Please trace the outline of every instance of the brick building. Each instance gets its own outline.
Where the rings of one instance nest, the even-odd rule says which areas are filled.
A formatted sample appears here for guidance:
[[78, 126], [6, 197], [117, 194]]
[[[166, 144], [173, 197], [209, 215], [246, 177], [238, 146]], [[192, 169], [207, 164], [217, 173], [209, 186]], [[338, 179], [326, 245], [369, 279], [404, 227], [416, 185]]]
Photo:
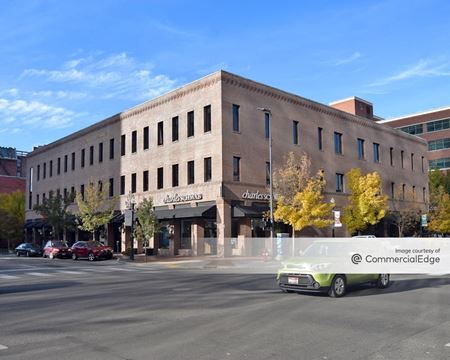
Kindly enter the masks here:
[[22, 151], [18, 151], [13, 148], [0, 147], [0, 193], [10, 193], [19, 190], [25, 193], [25, 171], [24, 160], [27, 153]]

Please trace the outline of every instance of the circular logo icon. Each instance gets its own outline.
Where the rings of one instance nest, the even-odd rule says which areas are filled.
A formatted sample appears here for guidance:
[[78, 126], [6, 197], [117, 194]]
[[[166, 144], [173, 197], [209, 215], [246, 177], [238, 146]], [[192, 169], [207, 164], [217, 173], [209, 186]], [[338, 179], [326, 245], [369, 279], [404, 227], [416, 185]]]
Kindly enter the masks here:
[[356, 253], [357, 254], [353, 254], [351, 258], [352, 263], [356, 265], [357, 264], [359, 264], [362, 260], [362, 256], [360, 254]]

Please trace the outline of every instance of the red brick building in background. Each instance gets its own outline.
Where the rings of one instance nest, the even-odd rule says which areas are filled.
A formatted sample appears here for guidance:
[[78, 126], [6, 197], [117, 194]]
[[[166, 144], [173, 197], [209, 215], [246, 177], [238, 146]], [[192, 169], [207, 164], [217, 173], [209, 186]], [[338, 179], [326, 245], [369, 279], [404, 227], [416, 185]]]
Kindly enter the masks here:
[[25, 192], [25, 183], [26, 185], [25, 173], [24, 160], [27, 154], [27, 153], [22, 151], [18, 151], [14, 148], [0, 147], [0, 193], [11, 193], [18, 190]]
[[450, 171], [450, 107], [446, 107], [428, 111], [380, 121], [379, 122], [413, 135], [418, 136], [426, 140], [428, 144], [427, 159], [429, 163], [429, 169], [439, 169], [442, 171]]

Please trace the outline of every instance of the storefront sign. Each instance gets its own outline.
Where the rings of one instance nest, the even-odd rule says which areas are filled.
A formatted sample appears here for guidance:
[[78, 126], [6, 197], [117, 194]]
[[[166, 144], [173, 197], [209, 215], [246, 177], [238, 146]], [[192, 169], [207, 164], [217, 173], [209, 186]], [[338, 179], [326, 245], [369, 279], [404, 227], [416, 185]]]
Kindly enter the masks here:
[[203, 196], [201, 193], [195, 193], [183, 195], [180, 195], [176, 193], [172, 195], [170, 194], [166, 195], [164, 199], [163, 200], [164, 203], [176, 203], [193, 201], [202, 200]]
[[270, 199], [270, 194], [266, 193], [260, 193], [259, 191], [253, 192], [249, 192], [249, 190], [247, 190], [242, 194], [242, 198], [244, 199], [257, 200], [264, 200], [269, 201]]

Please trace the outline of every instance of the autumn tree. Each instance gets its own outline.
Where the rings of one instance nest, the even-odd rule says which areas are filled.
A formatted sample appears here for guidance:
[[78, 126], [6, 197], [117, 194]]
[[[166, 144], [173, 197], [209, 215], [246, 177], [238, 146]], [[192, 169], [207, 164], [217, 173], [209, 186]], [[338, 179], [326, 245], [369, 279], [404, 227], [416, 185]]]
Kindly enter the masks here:
[[320, 228], [328, 226], [332, 223], [331, 214], [334, 205], [324, 201], [323, 190], [325, 186], [325, 182], [322, 177], [321, 172], [316, 176], [306, 180], [306, 185], [296, 193], [290, 201], [286, 201], [286, 198], [281, 194], [277, 199], [277, 206], [274, 215], [275, 219], [283, 222], [292, 226], [295, 231], [299, 231], [309, 226]]
[[436, 204], [431, 208], [430, 215], [430, 221], [428, 224], [428, 229], [435, 232], [440, 233], [450, 233], [450, 194], [446, 193], [442, 187], [441, 187], [440, 191], [435, 195]]
[[17, 243], [23, 240], [24, 233], [25, 213], [25, 197], [24, 192], [19, 191], [7, 194], [5, 193], [0, 194], [0, 238], [7, 241], [8, 250]]
[[82, 230], [88, 231], [92, 233], [92, 239], [95, 240], [95, 232], [98, 228], [107, 224], [112, 218], [114, 214], [114, 209], [118, 198], [109, 198], [109, 184], [102, 185], [100, 181], [96, 187], [92, 182], [86, 187], [84, 195], [78, 192], [76, 196], [76, 201], [78, 208], [78, 215], [80, 222], [78, 227]]
[[48, 198], [43, 199], [42, 203], [33, 207], [34, 211], [41, 215], [52, 227], [53, 236], [58, 239], [62, 230], [74, 227], [74, 221], [72, 213], [67, 209], [73, 202], [76, 195], [72, 193], [65, 197], [60, 194], [59, 193], [55, 195], [51, 192]]
[[399, 237], [403, 237], [405, 234], [410, 233], [418, 228], [420, 220], [421, 207], [412, 188], [403, 189], [403, 186], [400, 186], [394, 190], [394, 197], [392, 200], [392, 209], [389, 213], [393, 225], [397, 227]]
[[388, 208], [387, 202], [388, 200], [387, 196], [381, 194], [381, 178], [377, 172], [370, 173], [362, 176], [360, 168], [352, 168], [346, 175], [348, 187], [350, 194], [348, 197], [348, 205], [344, 207], [343, 211], [342, 222], [346, 225], [348, 230], [351, 234], [365, 230], [370, 225], [374, 225], [380, 221], [385, 215]]
[[143, 199], [141, 203], [137, 206], [136, 213], [136, 220], [135, 237], [137, 241], [142, 243], [145, 249], [147, 246], [148, 248], [150, 240], [159, 229], [159, 223], [154, 211], [153, 206], [153, 199], [150, 197]]

